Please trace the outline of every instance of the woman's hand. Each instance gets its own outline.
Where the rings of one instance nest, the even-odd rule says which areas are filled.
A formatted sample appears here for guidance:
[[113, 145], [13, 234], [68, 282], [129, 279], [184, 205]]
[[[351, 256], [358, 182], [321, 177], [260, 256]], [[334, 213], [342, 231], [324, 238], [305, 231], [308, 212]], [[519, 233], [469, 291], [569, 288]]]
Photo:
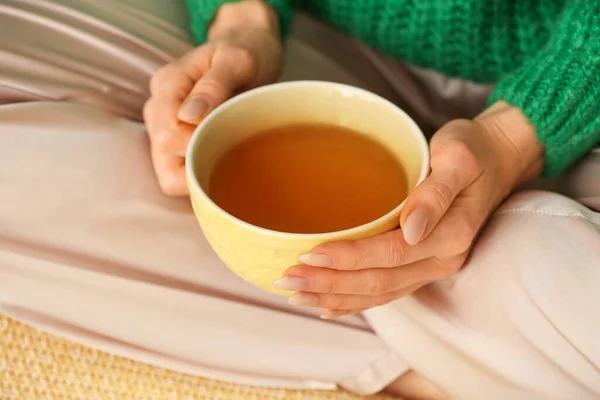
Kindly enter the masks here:
[[276, 81], [282, 62], [282, 52], [277, 15], [264, 1], [246, 0], [241, 2], [228, 4], [221, 7], [210, 29], [207, 43], [193, 50], [182, 58], [167, 65], [156, 72], [150, 83], [151, 96], [144, 108], [144, 118], [150, 139], [153, 164], [161, 189], [168, 195], [179, 196], [188, 194], [185, 178], [185, 155], [190, 138], [197, 124], [213, 109], [237, 93]]
[[515, 187], [539, 174], [543, 166], [542, 148], [537, 142], [534, 129], [519, 110], [500, 101], [474, 120], [456, 120], [442, 127], [433, 137], [430, 145], [431, 161], [431, 174], [410, 195], [403, 209], [400, 220], [401, 229], [363, 240], [332, 243], [319, 246], [300, 258], [301, 265], [291, 267], [275, 285], [278, 289], [298, 291], [290, 300], [291, 305], [319, 307], [324, 311], [323, 319], [356, 313], [372, 307], [382, 305], [411, 293], [429, 282], [453, 276], [463, 265], [478, 232], [490, 215]]

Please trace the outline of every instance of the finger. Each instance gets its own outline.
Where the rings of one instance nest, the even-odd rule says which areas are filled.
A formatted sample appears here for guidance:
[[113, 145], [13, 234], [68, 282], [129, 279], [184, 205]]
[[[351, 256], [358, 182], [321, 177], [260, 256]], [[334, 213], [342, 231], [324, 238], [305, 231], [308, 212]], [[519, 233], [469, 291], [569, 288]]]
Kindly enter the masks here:
[[432, 148], [431, 174], [410, 195], [403, 209], [401, 219], [401, 225], [405, 241], [410, 245], [414, 245], [425, 239], [432, 231], [449, 208], [459, 193], [473, 183], [483, 173], [476, 156], [466, 143], [458, 140], [448, 140]]
[[300, 265], [289, 268], [285, 273], [283, 277], [274, 283], [275, 287], [281, 290], [294, 291], [299, 291], [328, 294], [379, 295], [399, 290], [413, 285], [419, 282], [437, 280], [445, 275], [445, 268], [437, 258], [431, 258], [395, 268], [377, 268], [354, 271], [345, 271], [326, 268], [318, 268], [304, 265]]
[[440, 255], [459, 255], [468, 252], [472, 245], [480, 229], [485, 222], [487, 215], [485, 210], [480, 201], [482, 195], [463, 196], [461, 193], [457, 198], [454, 204], [442, 218], [428, 238], [417, 246], [426, 247], [428, 250], [433, 251]]
[[185, 155], [189, 141], [195, 129], [193, 125], [181, 122], [177, 118], [178, 109], [182, 101], [176, 90], [169, 92], [161, 92], [151, 97], [146, 103], [144, 107], [144, 119], [153, 148], [161, 152], [182, 157]]
[[320, 294], [304, 292], [295, 293], [289, 300], [289, 304], [302, 307], [318, 307], [326, 309], [337, 310], [367, 309], [388, 303], [413, 292], [427, 283], [423, 282], [400, 290], [376, 296], [353, 295], [333, 294]]
[[[170, 112], [176, 110], [176, 105], [171, 102], [157, 101], [156, 97], [152, 97], [144, 106], [144, 118], [147, 128], [151, 146], [151, 154], [154, 168], [160, 188], [166, 194], [172, 196], [184, 196], [188, 194], [188, 190], [185, 180], [185, 159], [176, 151], [166, 152], [164, 140], [165, 137], [175, 138], [178, 134], [177, 121], [174, 113]], [[175, 124], [171, 123], [175, 120]]]
[[161, 190], [166, 194], [170, 196], [184, 196], [189, 194], [186, 181], [185, 160], [183, 157], [174, 156], [152, 150], [152, 158], [155, 171]]
[[186, 156], [187, 149], [192, 136], [196, 128], [195, 126], [182, 122], [178, 122], [172, 125], [168, 128], [161, 131], [154, 140], [153, 144], [157, 150], [163, 153], [179, 157], [181, 158]]
[[316, 247], [309, 253], [300, 256], [299, 261], [304, 264], [317, 267], [323, 267], [349, 271], [376, 268], [390, 268], [415, 262], [430, 257], [430, 253], [426, 253], [418, 246], [411, 246], [407, 244], [400, 229], [379, 235], [354, 241], [344, 241], [327, 243]]
[[251, 79], [252, 74], [251, 61], [245, 57], [240, 55], [242, 53], [226, 54], [215, 53], [210, 67], [197, 82], [180, 108], [177, 115], [179, 120], [196, 125], [212, 110], [230, 98], [239, 89], [248, 85]]
[[[188, 96], [194, 84], [202, 74], [201, 72], [204, 64], [209, 65], [206, 63], [199, 62], [190, 58], [186, 61], [184, 56], [184, 59], [170, 63], [162, 67], [155, 72], [150, 81], [149, 89], [152, 96], [163, 97], [167, 96], [179, 101], [179, 104]], [[192, 64], [197, 71], [192, 74], [187, 66]], [[188, 54], [190, 57], [193, 53]], [[199, 77], [194, 79], [195, 76]]]

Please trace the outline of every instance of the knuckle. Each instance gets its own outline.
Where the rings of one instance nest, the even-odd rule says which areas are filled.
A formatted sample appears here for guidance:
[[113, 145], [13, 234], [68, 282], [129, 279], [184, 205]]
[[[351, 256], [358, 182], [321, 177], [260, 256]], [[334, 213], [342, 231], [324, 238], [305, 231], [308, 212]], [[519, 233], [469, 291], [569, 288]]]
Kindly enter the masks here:
[[334, 293], [336, 289], [336, 282], [334, 278], [330, 276], [321, 280], [321, 289], [322, 293], [329, 294]]
[[[206, 76], [201, 80], [201, 84], [197, 92], [204, 94], [210, 97], [217, 97], [219, 102], [224, 101], [229, 94], [229, 90], [226, 77], [221, 74], [213, 74], [210, 76]], [[215, 106], [219, 104], [214, 104]]]
[[469, 145], [462, 141], [454, 141], [451, 151], [452, 156], [456, 159], [458, 164], [462, 166], [462, 169], [473, 171], [480, 169], [481, 163], [477, 155], [473, 149]]
[[365, 256], [362, 248], [356, 241], [342, 241], [337, 243], [336, 251], [330, 253], [332, 257], [334, 265], [338, 266], [346, 270], [350, 271], [359, 269], [361, 263]]
[[156, 93], [163, 84], [168, 81], [169, 77], [172, 73], [173, 67], [170, 65], [165, 65], [158, 69], [151, 78], [149, 85], [150, 93]]
[[230, 81], [232, 80], [236, 82], [236, 86], [240, 86], [240, 89], [247, 89], [251, 87], [255, 79], [259, 74], [259, 63], [256, 55], [249, 47], [235, 43], [221, 43], [215, 51], [212, 57], [212, 65], [217, 65], [220, 67], [211, 69], [211, 74], [218, 74]]
[[174, 141], [174, 137], [176, 133], [171, 130], [165, 130], [157, 133], [157, 137], [153, 145], [158, 152], [168, 154], [172, 152], [173, 148]]
[[169, 154], [169, 141], [168, 139], [164, 140], [160, 139], [162, 140], [156, 140], [153, 145], [158, 153]]
[[447, 156], [455, 165], [459, 166], [463, 170], [478, 170], [480, 166], [480, 161], [474, 149], [462, 140], [455, 140], [448, 141]]
[[174, 135], [180, 133], [181, 129], [181, 123], [178, 119], [174, 118], [170, 118], [170, 119], [166, 124], [166, 128], [168, 132]]
[[185, 136], [185, 132], [182, 130], [179, 122], [175, 121], [170, 123], [166, 129], [156, 132], [156, 138], [153, 144], [157, 151], [167, 154], [177, 153], [181, 151], [184, 151], [187, 146], [187, 142]]
[[321, 296], [319, 304], [320, 307], [329, 309], [334, 310], [339, 310], [346, 309], [345, 303], [344, 296], [329, 295], [327, 296]]
[[[396, 266], [402, 264], [402, 263], [406, 256], [406, 249], [400, 237], [396, 236], [387, 243], [386, 260], [386, 264], [390, 266]], [[401, 235], [400, 230], [397, 234]]]
[[364, 265], [365, 259], [368, 253], [368, 249], [366, 249], [361, 245], [357, 242], [349, 242], [349, 254], [352, 255], [348, 266], [350, 270], [357, 270], [361, 269], [361, 266]]
[[462, 140], [453, 139], [448, 144], [448, 152], [452, 154], [458, 161], [475, 157], [475, 154], [469, 145]]
[[254, 63], [254, 57], [251, 51], [247, 48], [242, 46], [236, 45], [228, 45], [223, 48], [223, 51], [226, 56], [232, 58], [238, 63]]
[[430, 184], [431, 199], [433, 206], [440, 210], [445, 210], [451, 203], [453, 199], [454, 193], [452, 189], [446, 183], [439, 181], [435, 181]]
[[224, 55], [234, 62], [234, 65], [239, 68], [246, 70], [250, 69], [254, 69], [256, 64], [256, 59], [254, 54], [248, 48], [240, 46], [228, 46], [223, 49]]
[[370, 286], [370, 294], [381, 295], [388, 293], [394, 290], [396, 286], [396, 281], [391, 274], [387, 274], [383, 271], [377, 271], [373, 273], [373, 277], [369, 280], [372, 282]]

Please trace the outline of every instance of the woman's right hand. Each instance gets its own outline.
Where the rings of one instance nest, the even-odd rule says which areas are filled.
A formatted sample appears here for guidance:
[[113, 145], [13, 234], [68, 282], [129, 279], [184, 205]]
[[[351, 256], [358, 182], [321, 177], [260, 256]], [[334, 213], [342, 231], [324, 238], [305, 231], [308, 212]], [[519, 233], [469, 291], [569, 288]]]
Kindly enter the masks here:
[[258, 0], [247, 0], [222, 6], [210, 28], [207, 43], [194, 49], [183, 57], [159, 69], [152, 78], [150, 84], [150, 97], [144, 107], [144, 119], [150, 139], [152, 159], [160, 187], [165, 194], [173, 196], [183, 196], [188, 194], [185, 176], [185, 156], [189, 140], [196, 126], [210, 111], [234, 95], [255, 87], [275, 82], [278, 77], [282, 62], [282, 51], [277, 16], [270, 6]]

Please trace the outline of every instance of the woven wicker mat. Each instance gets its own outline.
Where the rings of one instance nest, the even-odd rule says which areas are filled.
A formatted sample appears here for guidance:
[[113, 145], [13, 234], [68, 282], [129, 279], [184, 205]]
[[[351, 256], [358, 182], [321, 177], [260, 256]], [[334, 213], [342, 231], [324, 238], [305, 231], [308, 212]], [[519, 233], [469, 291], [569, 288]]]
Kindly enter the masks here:
[[[344, 392], [302, 391], [260, 388], [210, 380], [170, 371], [98, 351], [37, 330], [0, 314], [0, 400], [43, 400], [66, 399], [88, 400], [121, 399], [132, 400], [136, 399], [185, 400], [207, 399], [212, 400], [246, 399], [267, 400], [354, 400], [363, 398]], [[370, 396], [370, 400], [392, 400], [387, 396]]]

